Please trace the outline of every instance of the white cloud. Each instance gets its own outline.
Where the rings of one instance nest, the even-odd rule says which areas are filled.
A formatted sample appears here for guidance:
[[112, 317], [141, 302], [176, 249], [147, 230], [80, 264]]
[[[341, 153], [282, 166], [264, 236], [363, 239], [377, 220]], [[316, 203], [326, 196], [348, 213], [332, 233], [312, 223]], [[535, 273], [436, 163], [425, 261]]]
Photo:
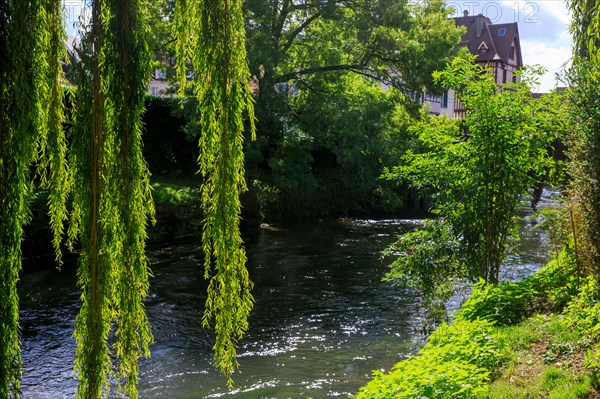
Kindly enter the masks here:
[[569, 25], [571, 21], [571, 16], [570, 12], [567, 7], [566, 3], [564, 1], [556, 0], [539, 0], [535, 2], [549, 11], [548, 12], [553, 15], [566, 25]]
[[538, 89], [539, 92], [547, 92], [551, 90], [556, 86], [561, 86], [565, 84], [556, 81], [556, 74], [562, 72], [565, 63], [569, 61], [571, 53], [570, 45], [566, 46], [558, 46], [537, 41], [532, 41], [522, 40], [521, 45], [523, 54], [524, 64], [527, 65], [539, 64], [544, 66], [547, 70], [546, 74], [540, 79], [540, 86]]

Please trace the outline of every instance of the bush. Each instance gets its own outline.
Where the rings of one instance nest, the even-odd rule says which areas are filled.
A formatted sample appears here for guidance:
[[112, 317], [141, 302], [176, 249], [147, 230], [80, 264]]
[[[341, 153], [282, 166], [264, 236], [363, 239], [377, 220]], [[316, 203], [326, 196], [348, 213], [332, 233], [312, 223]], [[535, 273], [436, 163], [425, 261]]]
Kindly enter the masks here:
[[468, 320], [483, 319], [494, 322], [498, 325], [511, 325], [520, 322], [527, 314], [528, 304], [532, 298], [535, 292], [531, 290], [531, 284], [527, 281], [517, 283], [509, 282], [504, 282], [497, 285], [489, 284], [487, 286], [482, 278], [478, 283], [475, 284], [471, 295], [461, 308], [461, 313], [464, 318]]
[[442, 324], [429, 338], [427, 343], [417, 356], [413, 356], [396, 364], [388, 375], [378, 371], [374, 371], [374, 379], [360, 390], [357, 399], [392, 398], [396, 399], [433, 398], [470, 398], [484, 394], [487, 390], [490, 372], [505, 362], [507, 358], [503, 342], [493, 334], [493, 323], [483, 320], [471, 321], [458, 317], [452, 325]]
[[563, 249], [545, 266], [538, 270], [536, 274], [525, 279], [525, 282], [529, 284], [532, 290], [538, 293], [538, 300], [544, 300], [542, 305], [551, 310], [558, 311], [562, 309], [578, 294], [581, 283], [577, 268], [576, 261], [569, 251]]
[[487, 284], [482, 280], [475, 284], [471, 295], [461, 308], [461, 315], [468, 320], [483, 319], [495, 322], [498, 325], [513, 325], [518, 323], [535, 312], [557, 311], [563, 309], [578, 293], [580, 282], [575, 271], [576, 265], [574, 260], [567, 251], [563, 250], [556, 255], [556, 257], [534, 275], [530, 276], [519, 282], [503, 282], [497, 285]]

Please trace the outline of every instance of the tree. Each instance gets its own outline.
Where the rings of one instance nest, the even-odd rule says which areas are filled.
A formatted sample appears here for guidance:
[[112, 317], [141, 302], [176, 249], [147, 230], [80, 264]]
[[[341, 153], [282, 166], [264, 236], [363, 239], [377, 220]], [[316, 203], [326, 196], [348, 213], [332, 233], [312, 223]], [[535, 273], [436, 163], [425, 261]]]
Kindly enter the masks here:
[[390, 0], [361, 0], [357, 2], [328, 0], [323, 2], [282, 0], [268, 3], [257, 0], [251, 0], [246, 3], [250, 62], [253, 74], [259, 79], [261, 90], [266, 91], [277, 83], [285, 83], [317, 73], [337, 71], [350, 71], [370, 77], [388, 85], [397, 87], [406, 93], [421, 91], [424, 86], [432, 89], [431, 72], [442, 67], [445, 59], [459, 39], [461, 31], [448, 16], [449, 10], [439, 1], [428, 1], [410, 5], [406, 1]]
[[[453, 20], [446, 17], [451, 10], [436, 0], [410, 3], [404, 0], [327, 1], [323, 2], [282, 0], [271, 2], [249, 0], [244, 3], [245, 26], [248, 37], [248, 53], [257, 120], [257, 140], [246, 140], [245, 147], [247, 176], [251, 182], [246, 211], [253, 209], [254, 200], [262, 204], [260, 208], [264, 210], [266, 202], [272, 202], [276, 207], [297, 194], [284, 183], [294, 184], [289, 177], [293, 174], [316, 190], [317, 183], [310, 171], [314, 160], [310, 141], [319, 141], [323, 132], [306, 129], [305, 121], [298, 118], [304, 112], [293, 98], [301, 90], [304, 98], [314, 96], [309, 101], [318, 102], [322, 96], [320, 80], [336, 86], [336, 90], [342, 97], [346, 95], [342, 86], [359, 80], [348, 76], [362, 77], [380, 87], [392, 87], [404, 96], [398, 96], [396, 101], [416, 109], [412, 94], [427, 87], [433, 91], [431, 72], [442, 67], [452, 49], [460, 39], [461, 29], [456, 27]], [[176, 40], [168, 35], [163, 27], [176, 24], [174, 0], [162, 0], [152, 3], [154, 19], [160, 27], [152, 33], [159, 54], [175, 55]], [[305, 200], [302, 207], [293, 208], [303, 215], [320, 216], [343, 212], [354, 204], [343, 204], [333, 210], [320, 208]], [[276, 211], [270, 217], [294, 217], [284, 210]], [[192, 115], [188, 132], [199, 132]], [[298, 132], [308, 140], [299, 143], [296, 137]], [[281, 165], [283, 154], [287, 154], [285, 162]], [[373, 180], [368, 183], [374, 187], [377, 183]], [[339, 181], [341, 176], [331, 176]], [[191, 71], [192, 64], [185, 65]]]
[[571, 132], [568, 154], [571, 160], [569, 173], [572, 180], [568, 191], [580, 216], [581, 224], [573, 234], [578, 238], [581, 249], [577, 255], [587, 268], [600, 278], [600, 100], [600, 74], [598, 66], [600, 61], [600, 43], [599, 39], [600, 25], [596, 16], [600, 3], [593, 1], [570, 0], [568, 3], [573, 15], [571, 30], [574, 40], [574, 50], [572, 66], [566, 75], [571, 87], [569, 93]]
[[[277, 188], [279, 192], [278, 198], [268, 205], [269, 218], [314, 216], [325, 217], [344, 215], [372, 214], [383, 209], [387, 197], [386, 182], [378, 181], [384, 166], [392, 166], [407, 145], [405, 124], [411, 119], [402, 103], [401, 94], [395, 90], [384, 90], [378, 82], [350, 72], [340, 72], [336, 74], [317, 74], [306, 78], [294, 88], [297, 92], [288, 101], [294, 120], [290, 121], [284, 138], [273, 151], [268, 162], [271, 174], [254, 172], [253, 176]], [[402, 201], [396, 201], [397, 207], [384, 210], [396, 211]]]
[[[146, 223], [153, 210], [148, 171], [141, 150], [141, 116], [150, 70], [150, 56], [147, 43], [148, 28], [144, 0], [94, 0], [91, 5], [91, 22], [82, 31], [82, 43], [78, 51], [80, 61], [77, 66], [77, 103], [73, 126], [69, 162], [74, 178], [73, 202], [69, 230], [69, 241], [80, 240], [82, 249], [79, 259], [78, 279], [82, 292], [82, 307], [76, 320], [74, 335], [77, 341], [75, 367], [79, 380], [76, 398], [101, 398], [111, 391], [110, 377], [115, 379], [117, 394], [137, 399], [138, 358], [149, 355], [148, 345], [153, 339], [142, 302], [148, 291], [148, 262], [145, 255]], [[111, 332], [115, 338], [114, 346], [109, 346], [108, 341]]]
[[[77, 343], [75, 366], [79, 379], [76, 397], [89, 399], [110, 396], [114, 386], [118, 395], [137, 399], [138, 359], [148, 354], [152, 336], [142, 302], [148, 290], [148, 262], [145, 255], [146, 224], [153, 211], [148, 171], [141, 152], [141, 116], [152, 61], [148, 45], [147, 1], [143, 0], [92, 0], [90, 24], [82, 27], [76, 70], [77, 85], [68, 166], [65, 160], [66, 142], [62, 127], [64, 116], [61, 58], [66, 60], [61, 1], [57, 0], [7, 1], [0, 1], [0, 181], [3, 187], [0, 205], [0, 397], [18, 397], [21, 371], [18, 329], [18, 302], [16, 285], [21, 267], [20, 241], [29, 214], [28, 199], [34, 185], [30, 169], [36, 163], [40, 182], [50, 188], [49, 203], [55, 248], [59, 259], [67, 192], [72, 196], [68, 242], [81, 241], [78, 275], [82, 293], [82, 307], [77, 319], [74, 333]], [[217, 335], [215, 354], [217, 364], [230, 379], [235, 360], [235, 342], [247, 328], [246, 318], [252, 303], [243, 247], [239, 233], [239, 192], [244, 189], [242, 148], [243, 113], [247, 111], [252, 121], [252, 106], [248, 89], [241, 1], [225, 1], [189, 5], [180, 2], [180, 13], [198, 12], [177, 27], [183, 41], [193, 39], [192, 60], [204, 79], [195, 86], [202, 111], [201, 123], [206, 132], [201, 143], [201, 168], [205, 178], [203, 193], [206, 220], [203, 241], [206, 254], [206, 276], [212, 276], [203, 325], [215, 316]], [[215, 259], [215, 272], [210, 268]]]
[[272, 156], [287, 138], [286, 134], [294, 129], [295, 117], [289, 106], [289, 91], [293, 88], [310, 91], [310, 80], [314, 75], [325, 74], [343, 79], [348, 72], [364, 76], [388, 87], [394, 87], [405, 95], [407, 101], [416, 92], [421, 92], [424, 87], [434, 90], [430, 73], [442, 67], [454, 46], [459, 42], [461, 31], [448, 16], [450, 10], [439, 1], [416, 2], [411, 4], [403, 0], [315, 1], [280, 0], [272, 2], [249, 0], [246, 4], [246, 29], [248, 33], [248, 53], [251, 72], [256, 80], [256, 101], [257, 127], [260, 139], [250, 151], [259, 155], [250, 170], [259, 167], [267, 170]]
[[534, 177], [542, 174], [547, 154], [547, 139], [537, 128], [533, 117], [538, 111], [529, 93], [534, 74], [524, 70], [521, 82], [506, 84], [499, 91], [490, 70], [474, 64], [474, 58], [465, 52], [451, 62], [446, 69], [435, 74], [436, 80], [448, 87], [457, 88], [460, 99], [467, 109], [466, 119], [461, 123], [437, 118], [433, 121], [417, 126], [423, 148], [423, 152], [410, 152], [403, 159], [404, 164], [389, 171], [386, 177], [396, 179], [407, 179], [416, 187], [429, 190], [433, 202], [432, 211], [438, 216], [437, 220], [426, 223], [423, 229], [402, 237], [387, 250], [400, 254], [387, 278], [394, 281], [408, 281], [415, 287], [422, 290], [436, 308], [444, 305], [452, 291], [448, 287], [457, 279], [476, 281], [481, 278], [488, 283], [497, 283], [501, 264], [510, 248], [509, 238], [516, 235], [515, 219], [521, 199], [532, 185]]

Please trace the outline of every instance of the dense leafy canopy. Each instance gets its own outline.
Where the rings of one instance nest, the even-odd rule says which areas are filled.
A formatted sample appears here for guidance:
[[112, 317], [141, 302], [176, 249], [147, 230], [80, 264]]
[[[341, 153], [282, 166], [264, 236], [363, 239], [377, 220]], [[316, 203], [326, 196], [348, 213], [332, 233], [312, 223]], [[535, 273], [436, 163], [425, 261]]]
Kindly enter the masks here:
[[[400, 149], [403, 139], [394, 143], [386, 139], [398, 130], [392, 125], [382, 126], [397, 113], [389, 104], [414, 106], [412, 95], [426, 87], [433, 89], [431, 72], [442, 67], [462, 33], [448, 17], [449, 11], [438, 1], [409, 3], [404, 1], [330, 1], [322, 2], [281, 0], [273, 2], [246, 1], [246, 27], [248, 34], [248, 58], [256, 90], [257, 142], [247, 147], [249, 178], [262, 193], [268, 190], [275, 209], [269, 213], [277, 217], [331, 216], [342, 214], [356, 214], [392, 203], [381, 197], [369, 197], [367, 193], [379, 193], [379, 184], [375, 178], [383, 166], [372, 163], [378, 156], [385, 162], [386, 155], [380, 153], [381, 148]], [[371, 140], [361, 141], [362, 157], [356, 158], [358, 148], [344, 147], [343, 141], [349, 142], [361, 136], [370, 136]], [[309, 188], [305, 195], [291, 185], [297, 176]], [[365, 168], [358, 171], [346, 161], [358, 160]], [[339, 198], [361, 198], [354, 203], [340, 204]], [[363, 106], [364, 114], [357, 116], [359, 103]], [[324, 116], [324, 110], [340, 107]], [[324, 106], [322, 111], [315, 110], [320, 103]], [[352, 173], [357, 179], [348, 178]], [[353, 180], [360, 183], [353, 186]]]
[[432, 87], [431, 73], [443, 66], [443, 62], [459, 39], [460, 31], [451, 19], [447, 19], [449, 11], [441, 1], [416, 2], [410, 5], [407, 1], [389, 0], [329, 1], [319, 2], [308, 0], [284, 0], [272, 2], [250, 0], [246, 2], [249, 55], [252, 72], [261, 82], [261, 89], [268, 91], [274, 83], [285, 83], [317, 73], [336, 71], [350, 71], [370, 77], [408, 93], [421, 90], [424, 86]]

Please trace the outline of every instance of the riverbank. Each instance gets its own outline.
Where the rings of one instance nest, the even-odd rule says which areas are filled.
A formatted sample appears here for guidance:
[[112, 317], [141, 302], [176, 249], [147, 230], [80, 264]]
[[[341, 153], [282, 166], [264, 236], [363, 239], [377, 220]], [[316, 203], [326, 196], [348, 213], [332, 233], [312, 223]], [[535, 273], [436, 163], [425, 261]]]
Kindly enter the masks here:
[[426, 345], [418, 354], [396, 364], [389, 373], [375, 373], [374, 379], [360, 389], [356, 399], [377, 398], [392, 398], [396, 399], [421, 397], [438, 398], [562, 398], [600, 398], [598, 379], [600, 368], [600, 296], [598, 284], [593, 278], [580, 276], [574, 259], [563, 251], [535, 274], [516, 283], [507, 282], [494, 286], [476, 283], [472, 295], [456, 313], [453, 323], [441, 325], [429, 338]]
[[[155, 208], [155, 223], [149, 223], [147, 227], [147, 246], [151, 248], [193, 237], [201, 238], [202, 223], [201, 190], [202, 179], [197, 175], [189, 175], [183, 176], [152, 176], [151, 181], [152, 192]], [[39, 188], [31, 198], [31, 218], [25, 229], [25, 234], [22, 247], [25, 269], [34, 269], [53, 264], [54, 250], [51, 243], [52, 239], [49, 223], [47, 199], [47, 191]], [[242, 213], [240, 222], [242, 230], [255, 234], [263, 222], [272, 220], [261, 213], [260, 205], [256, 201], [255, 195], [246, 192], [242, 196]], [[379, 213], [355, 215], [367, 218], [405, 218], [424, 217], [428, 215], [422, 208], [412, 208], [392, 214]], [[63, 251], [63, 257], [67, 260], [76, 256], [70, 253], [65, 247]], [[302, 219], [303, 221], [312, 220], [322, 220], [315, 216]], [[300, 222], [292, 219], [289, 223]]]
[[[201, 207], [200, 188], [201, 181], [199, 177], [189, 177], [187, 178], [153, 178], [151, 182], [153, 198], [156, 212], [155, 217], [155, 223], [149, 223], [147, 227], [148, 238], [147, 243], [148, 247], [154, 247], [177, 241], [186, 237], [200, 237], [202, 213]], [[31, 198], [31, 219], [25, 228], [25, 234], [22, 247], [25, 269], [35, 269], [54, 264], [54, 250], [52, 246], [52, 236], [49, 226], [47, 195], [47, 190], [37, 190]], [[63, 256], [66, 261], [77, 256], [75, 254], [71, 254], [65, 246], [63, 250]]]

